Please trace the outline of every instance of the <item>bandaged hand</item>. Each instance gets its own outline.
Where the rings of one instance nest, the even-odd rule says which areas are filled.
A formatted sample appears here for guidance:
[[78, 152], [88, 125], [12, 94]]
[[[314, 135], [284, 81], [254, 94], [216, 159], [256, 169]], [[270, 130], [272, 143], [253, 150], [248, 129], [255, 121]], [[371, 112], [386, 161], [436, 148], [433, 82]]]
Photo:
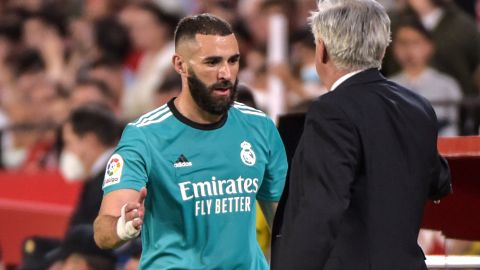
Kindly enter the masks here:
[[138, 202], [132, 203], [126, 203], [121, 209], [120, 217], [117, 222], [117, 226], [116, 228], [117, 234], [120, 239], [126, 241], [135, 238], [140, 234], [143, 222], [144, 212], [144, 202], [146, 195], [146, 188], [141, 188]]

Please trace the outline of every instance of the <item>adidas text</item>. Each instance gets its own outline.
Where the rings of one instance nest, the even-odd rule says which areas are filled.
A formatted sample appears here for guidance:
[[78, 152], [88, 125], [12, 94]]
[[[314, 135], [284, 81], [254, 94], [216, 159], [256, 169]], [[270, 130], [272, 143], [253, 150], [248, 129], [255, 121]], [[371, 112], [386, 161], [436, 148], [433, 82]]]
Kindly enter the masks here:
[[174, 164], [175, 169], [176, 168], [185, 167], [190, 167], [192, 166], [192, 162], [178, 162]]

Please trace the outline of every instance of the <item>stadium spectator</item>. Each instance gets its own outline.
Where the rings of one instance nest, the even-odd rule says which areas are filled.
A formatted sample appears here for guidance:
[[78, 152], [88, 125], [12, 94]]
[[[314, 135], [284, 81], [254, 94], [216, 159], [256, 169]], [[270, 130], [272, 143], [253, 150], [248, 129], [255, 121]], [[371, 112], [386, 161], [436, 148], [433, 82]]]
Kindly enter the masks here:
[[56, 14], [52, 12], [43, 11], [28, 16], [23, 22], [22, 35], [24, 45], [28, 48], [37, 50], [45, 62], [47, 76], [52, 80], [56, 81], [60, 81], [63, 73], [63, 69], [65, 65], [65, 50], [64, 37], [66, 33], [66, 23], [64, 17], [59, 14]]
[[92, 225], [83, 224], [72, 227], [67, 233], [64, 240], [59, 248], [51, 252], [48, 256], [57, 258], [62, 261], [62, 265], [61, 270], [115, 270], [117, 259], [116, 255], [112, 251], [100, 249], [95, 243], [93, 237], [93, 230]]
[[8, 124], [7, 132], [2, 135], [2, 164], [9, 169], [14, 169], [31, 172], [41, 169], [51, 169], [56, 167], [55, 142], [55, 117], [52, 110], [56, 107], [49, 107], [59, 94], [58, 87], [47, 78], [45, 67], [43, 60], [36, 50], [24, 50], [16, 60], [13, 74], [15, 82], [5, 93], [3, 102], [7, 118]]
[[116, 13], [120, 11], [127, 1], [128, 0], [84, 0], [82, 7], [83, 7], [82, 14], [87, 20], [92, 21], [115, 15]]
[[79, 80], [87, 80], [91, 79], [98, 80], [103, 82], [111, 89], [113, 97], [112, 96], [112, 101], [117, 108], [121, 111], [121, 102], [124, 96], [125, 88], [128, 84], [132, 76], [127, 69], [127, 68], [117, 61], [105, 57], [101, 57], [88, 64], [86, 68], [81, 73], [78, 77]]
[[[422, 23], [425, 28], [431, 33], [434, 46], [435, 46], [435, 52], [432, 58], [432, 66], [439, 71], [447, 74], [455, 79], [459, 84], [463, 94], [467, 101], [478, 96], [479, 87], [475, 85], [475, 81], [480, 75], [480, 34], [474, 20], [457, 7], [455, 4], [445, 0], [407, 0], [405, 8], [391, 14], [392, 24], [392, 31], [395, 32], [397, 24], [405, 16], [416, 16]], [[478, 104], [473, 104], [467, 103], [461, 108], [460, 117], [460, 134], [474, 134], [478, 133]], [[390, 76], [399, 70], [398, 62], [395, 61], [390, 49], [383, 69], [384, 73]]]
[[18, 270], [44, 270], [51, 269], [50, 267], [53, 258], [48, 257], [49, 252], [51, 252], [60, 247], [61, 241], [62, 240], [54, 238], [41, 236], [34, 236], [26, 238], [23, 242], [22, 249], [22, 260]]
[[155, 91], [161, 83], [165, 80], [165, 76], [171, 68], [171, 58], [174, 52], [174, 47], [172, 41], [172, 36], [174, 27], [177, 21], [177, 18], [167, 13], [154, 4], [147, 2], [141, 2], [139, 3], [133, 3], [125, 7], [129, 13], [128, 21], [126, 22], [134, 48], [142, 52], [138, 68], [134, 75], [134, 80], [127, 88], [123, 101], [123, 107], [124, 117], [128, 119], [133, 119], [154, 108], [153, 99]]
[[429, 60], [433, 54], [435, 49], [431, 39], [431, 35], [417, 19], [413, 18], [399, 23], [393, 36], [393, 48], [396, 59], [402, 68], [401, 72], [393, 76], [391, 79], [403, 86], [414, 91], [428, 99], [434, 108], [436, 113], [439, 127], [439, 135], [446, 136], [458, 135], [458, 105], [462, 97], [462, 93], [459, 86], [455, 80], [449, 76], [440, 72], [429, 66]]
[[96, 20], [93, 25], [94, 29], [94, 40], [98, 51], [100, 56], [110, 59], [119, 63], [123, 63], [126, 59], [131, 50], [131, 41], [129, 37], [127, 28], [115, 17], [107, 17]]
[[113, 147], [117, 142], [119, 134], [118, 124], [113, 114], [107, 109], [99, 105], [94, 104], [78, 108], [73, 111], [66, 122], [63, 127], [63, 132], [64, 148], [61, 155], [60, 162], [60, 170], [66, 181], [82, 181], [84, 182], [79, 199], [71, 218], [70, 223], [70, 227], [80, 224], [92, 224], [98, 212], [102, 198], [102, 186], [105, 169], [108, 159], [113, 151]]
[[85, 79], [77, 82], [71, 91], [70, 96], [70, 105], [72, 109], [74, 109], [90, 104], [100, 104], [108, 108], [112, 111], [118, 115], [120, 108], [119, 108], [112, 90], [108, 86], [105, 82], [95, 79]]

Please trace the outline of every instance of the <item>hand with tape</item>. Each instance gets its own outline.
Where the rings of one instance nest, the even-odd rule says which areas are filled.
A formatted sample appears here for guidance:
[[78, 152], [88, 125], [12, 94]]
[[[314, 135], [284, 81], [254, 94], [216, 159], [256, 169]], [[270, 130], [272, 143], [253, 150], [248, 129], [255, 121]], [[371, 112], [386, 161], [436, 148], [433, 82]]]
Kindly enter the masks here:
[[144, 214], [145, 212], [144, 201], [147, 195], [147, 190], [144, 186], [139, 193], [139, 197], [137, 202], [133, 202], [127, 203], [121, 208], [121, 215], [117, 222], [117, 234], [120, 239], [126, 241], [137, 237], [140, 233], [143, 223]]

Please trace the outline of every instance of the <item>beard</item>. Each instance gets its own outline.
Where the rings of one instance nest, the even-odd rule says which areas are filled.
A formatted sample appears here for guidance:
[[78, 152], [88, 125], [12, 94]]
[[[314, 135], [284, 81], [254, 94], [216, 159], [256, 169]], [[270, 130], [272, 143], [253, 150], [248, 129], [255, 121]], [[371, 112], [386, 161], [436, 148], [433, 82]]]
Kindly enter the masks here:
[[[191, 74], [188, 78], [188, 84], [190, 91], [192, 97], [197, 105], [203, 110], [213, 115], [221, 115], [225, 114], [234, 102], [237, 91], [238, 79], [232, 84], [232, 82], [228, 80], [223, 80], [209, 86], [208, 86], [201, 81], [190, 68], [189, 73]], [[225, 96], [216, 96], [213, 93], [215, 89], [226, 89], [230, 89], [229, 95]]]

